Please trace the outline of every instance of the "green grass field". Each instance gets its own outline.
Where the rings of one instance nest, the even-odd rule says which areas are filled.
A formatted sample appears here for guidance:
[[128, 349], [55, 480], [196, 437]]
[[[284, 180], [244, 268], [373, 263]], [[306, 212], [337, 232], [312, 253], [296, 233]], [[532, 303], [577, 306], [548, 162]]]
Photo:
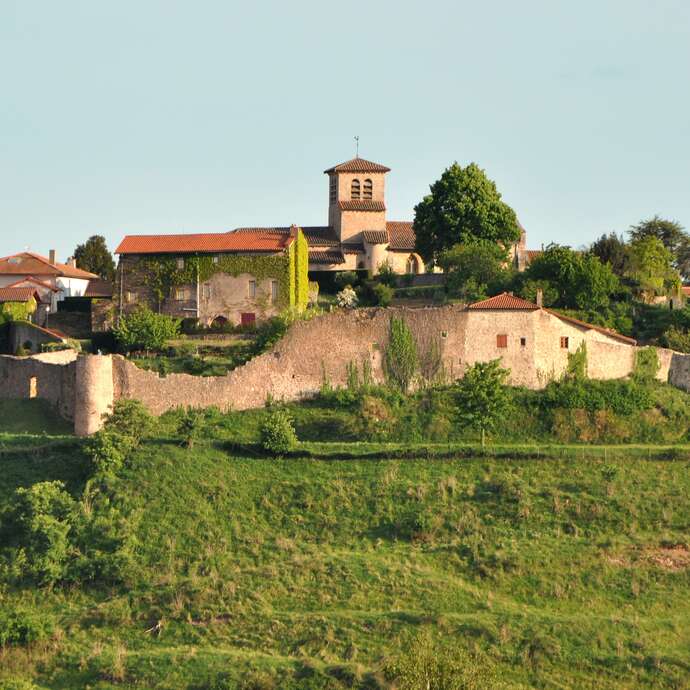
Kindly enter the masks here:
[[[190, 690], [233, 688], [394, 688], [387, 671], [393, 660], [419, 655], [417, 635], [429, 630], [437, 649], [455, 656], [465, 652], [495, 672], [484, 685], [444, 687], [561, 688], [687, 688], [690, 675], [690, 483], [687, 448], [614, 448], [552, 447], [551, 453], [521, 455], [506, 446], [494, 457], [472, 457], [466, 445], [439, 444], [444, 453], [430, 458], [421, 444], [338, 444], [314, 440], [306, 446], [313, 457], [265, 458], [248, 444], [260, 412], [212, 416], [193, 450], [182, 449], [174, 437], [172, 417], [162, 419], [154, 437], [144, 442], [111, 487], [119, 503], [131, 511], [136, 540], [136, 569], [122, 586], [0, 586], [0, 608], [21, 606], [53, 624], [51, 637], [32, 645], [0, 647], [0, 687], [19, 688], [19, 678], [45, 688], [186, 688]], [[88, 473], [79, 440], [6, 435], [6, 452], [0, 455], [0, 508], [18, 487], [49, 479], [63, 479], [72, 495], [79, 498]], [[37, 453], [23, 447], [54, 443]]]

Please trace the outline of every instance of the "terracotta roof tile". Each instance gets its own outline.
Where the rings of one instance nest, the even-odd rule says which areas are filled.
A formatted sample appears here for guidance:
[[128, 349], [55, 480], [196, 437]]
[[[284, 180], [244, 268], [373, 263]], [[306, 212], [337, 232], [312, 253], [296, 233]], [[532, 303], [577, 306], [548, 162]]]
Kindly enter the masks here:
[[278, 252], [284, 250], [292, 241], [289, 232], [280, 233], [272, 229], [245, 229], [241, 232], [187, 234], [155, 235], [127, 235], [121, 242], [115, 251], [119, 254], [147, 254], [241, 252]]
[[528, 301], [505, 292], [496, 296], [469, 305], [466, 309], [473, 310], [527, 310], [532, 311], [540, 309], [537, 305]]
[[365, 200], [346, 200], [339, 202], [339, 209], [347, 211], [373, 211], [380, 212], [385, 211], [385, 205], [383, 201]]
[[590, 330], [594, 330], [600, 333], [633, 345], [634, 345], [638, 342], [634, 339], [623, 335], [611, 329], [609, 329], [582, 321], [573, 317], [567, 316], [553, 310], [545, 308], [544, 311], [564, 321]]
[[113, 286], [111, 282], [103, 280], [91, 280], [89, 283], [85, 292], [85, 297], [94, 297], [111, 298], [113, 295]]
[[361, 243], [343, 243], [341, 246], [343, 253], [348, 253], [353, 254], [364, 253], [364, 245]]
[[24, 285], [24, 283], [30, 283], [37, 286], [50, 290], [54, 292], [60, 292], [59, 288], [53, 286], [48, 283], [39, 280], [31, 276], [27, 276], [5, 287], [29, 287]]
[[0, 287], [0, 302], [28, 302], [32, 297], [39, 301], [40, 301], [39, 296], [35, 288], [25, 287]]
[[57, 262], [51, 263], [48, 258], [32, 252], [22, 252], [5, 257], [0, 258], [0, 274], [7, 275], [23, 275], [27, 276], [48, 275], [89, 279], [98, 277], [94, 274], [70, 265]]
[[388, 232], [384, 230], [364, 230], [362, 233], [365, 242], [369, 244], [387, 244], [389, 241]]
[[357, 157], [355, 158], [334, 166], [324, 171], [325, 175], [336, 172], [354, 172], [352, 173], [369, 172], [386, 173], [390, 171], [390, 168], [380, 164]]
[[314, 250], [310, 249], [308, 254], [309, 262], [315, 264], [341, 264], [345, 262], [342, 252], [335, 250], [324, 249]]
[[[300, 226], [310, 246], [339, 246], [339, 240], [335, 234], [334, 229], [330, 226]], [[249, 227], [237, 228], [234, 232], [240, 233], [249, 232], [253, 233], [260, 232], [273, 232], [279, 234], [288, 234], [290, 229], [287, 225], [286, 226], [272, 227], [255, 228]]]
[[415, 235], [412, 221], [388, 221], [386, 224], [387, 230], [390, 239], [389, 250], [415, 250]]

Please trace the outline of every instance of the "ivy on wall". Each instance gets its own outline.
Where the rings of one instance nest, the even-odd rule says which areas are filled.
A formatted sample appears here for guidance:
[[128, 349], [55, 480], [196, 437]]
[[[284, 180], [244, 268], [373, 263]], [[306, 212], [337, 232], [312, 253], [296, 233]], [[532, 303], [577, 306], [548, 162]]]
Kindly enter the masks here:
[[5, 302], [0, 305], [0, 324], [15, 321], [24, 321], [29, 320], [30, 315], [36, 311], [37, 305], [36, 299], [32, 297], [26, 302]]
[[147, 283], [160, 303], [168, 296], [174, 287], [207, 282], [214, 274], [223, 273], [236, 277], [242, 274], [249, 274], [259, 282], [269, 279], [278, 280], [278, 297], [277, 306], [281, 309], [292, 307], [302, 312], [308, 302], [308, 244], [302, 232], [298, 231], [296, 240], [292, 242], [286, 251], [278, 255], [218, 254], [216, 262], [213, 255], [196, 255], [184, 257], [184, 268], [178, 268], [177, 257], [171, 256], [148, 257], [142, 261], [141, 269], [145, 274]]

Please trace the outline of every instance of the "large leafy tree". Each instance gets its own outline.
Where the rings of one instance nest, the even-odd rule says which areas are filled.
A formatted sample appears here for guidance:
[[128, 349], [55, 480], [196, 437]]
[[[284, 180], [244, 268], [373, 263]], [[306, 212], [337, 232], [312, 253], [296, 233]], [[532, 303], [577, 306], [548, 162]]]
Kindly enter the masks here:
[[590, 253], [599, 258], [602, 263], [610, 265], [614, 273], [619, 276], [624, 276], [628, 268], [628, 248], [624, 238], [614, 232], [603, 235], [592, 244], [589, 249]]
[[638, 224], [631, 226], [629, 233], [631, 242], [633, 243], [645, 238], [652, 237], [660, 240], [669, 251], [674, 255], [685, 235], [683, 226], [676, 221], [672, 220], [664, 219], [657, 215], [649, 219], [640, 221]]
[[596, 310], [608, 305], [612, 296], [619, 288], [619, 281], [609, 264], [603, 264], [599, 258], [593, 254], [577, 252], [568, 247], [552, 244], [532, 262], [522, 277], [525, 286], [535, 284], [555, 296], [553, 303], [558, 307], [586, 310]]
[[500, 358], [487, 362], [478, 362], [468, 368], [463, 378], [458, 381], [457, 411], [461, 422], [480, 432], [482, 449], [484, 448], [486, 431], [490, 430], [496, 425], [506, 412], [509, 405], [509, 395], [505, 384], [510, 372], [500, 366]]
[[99, 275], [103, 280], [114, 281], [115, 275], [115, 264], [112, 256], [107, 247], [106, 241], [104, 237], [99, 235], [93, 235], [86, 242], [77, 246], [74, 252], [74, 257], [79, 268]]
[[635, 284], [638, 295], [644, 302], [652, 302], [655, 296], [669, 295], [680, 287], [680, 275], [673, 265], [673, 255], [660, 238], [649, 235], [632, 241], [629, 249], [630, 263], [627, 275]]
[[478, 242], [470, 244], [459, 244], [440, 254], [438, 262], [445, 274], [446, 287], [449, 293], [470, 302], [485, 298], [493, 286], [497, 285], [507, 276], [508, 272], [506, 268], [507, 256], [506, 250], [496, 243], [484, 242]]
[[500, 243], [505, 247], [519, 240], [520, 230], [516, 215], [512, 208], [503, 202], [494, 182], [487, 177], [484, 171], [473, 162], [464, 168], [454, 162], [430, 188], [430, 192], [415, 208], [414, 225], [417, 251], [427, 263], [435, 263], [442, 252], [458, 244], [472, 243], [481, 240]]

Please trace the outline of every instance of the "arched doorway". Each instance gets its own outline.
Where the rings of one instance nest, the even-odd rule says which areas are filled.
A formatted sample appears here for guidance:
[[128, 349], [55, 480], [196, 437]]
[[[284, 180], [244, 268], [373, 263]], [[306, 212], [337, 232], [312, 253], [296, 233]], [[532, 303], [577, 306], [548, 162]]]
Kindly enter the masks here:
[[406, 274], [419, 274], [421, 271], [421, 261], [419, 257], [415, 254], [410, 254], [407, 260], [406, 265]]
[[211, 328], [215, 328], [220, 329], [228, 325], [228, 319], [222, 315], [217, 315], [212, 321], [210, 325]]

